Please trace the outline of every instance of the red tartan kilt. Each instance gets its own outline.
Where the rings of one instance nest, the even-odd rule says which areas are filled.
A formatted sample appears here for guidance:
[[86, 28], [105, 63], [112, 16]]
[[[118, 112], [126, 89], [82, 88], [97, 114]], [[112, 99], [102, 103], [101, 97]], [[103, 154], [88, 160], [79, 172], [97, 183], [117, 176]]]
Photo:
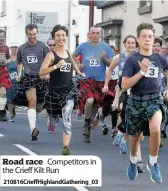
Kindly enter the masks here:
[[[98, 107], [102, 107], [104, 99], [106, 96], [103, 92], [102, 94], [102, 89], [104, 86], [104, 82], [98, 82], [92, 79], [89, 79], [85, 80], [81, 80], [79, 81], [80, 89], [80, 96], [78, 104], [78, 108], [82, 110], [83, 110], [85, 103], [88, 98], [94, 98], [94, 106]], [[115, 87], [117, 83], [117, 80], [110, 80], [109, 85], [109, 91], [110, 91], [115, 94]], [[113, 99], [113, 97], [110, 98]]]
[[0, 87], [6, 87], [4, 88], [8, 89], [12, 86], [12, 82], [11, 82], [9, 73], [6, 67], [4, 66], [0, 66]]

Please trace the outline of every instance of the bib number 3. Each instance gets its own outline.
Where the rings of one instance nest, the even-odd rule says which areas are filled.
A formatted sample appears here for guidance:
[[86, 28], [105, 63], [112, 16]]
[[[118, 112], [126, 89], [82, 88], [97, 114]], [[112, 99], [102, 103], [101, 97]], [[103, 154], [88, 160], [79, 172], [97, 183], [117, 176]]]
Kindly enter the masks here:
[[159, 68], [157, 67], [148, 67], [148, 70], [146, 74], [145, 73], [145, 77], [152, 78], [158, 78], [159, 70]]
[[65, 63], [64, 65], [60, 67], [60, 72], [70, 72], [71, 68], [71, 63]]

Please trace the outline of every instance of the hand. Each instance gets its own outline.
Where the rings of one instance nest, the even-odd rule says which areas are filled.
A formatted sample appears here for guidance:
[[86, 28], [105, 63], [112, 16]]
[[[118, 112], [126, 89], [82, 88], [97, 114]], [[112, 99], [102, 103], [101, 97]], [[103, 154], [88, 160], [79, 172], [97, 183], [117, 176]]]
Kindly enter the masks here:
[[40, 79], [43, 80], [48, 80], [50, 77], [50, 75], [48, 74], [44, 76], [40, 76]]
[[61, 68], [64, 64], [65, 66], [65, 61], [64, 60], [60, 60], [58, 63], [57, 65], [56, 63], [57, 68]]
[[140, 67], [142, 71], [146, 73], [148, 69], [148, 68], [151, 63], [148, 59], [145, 58], [141, 61], [143, 62], [140, 62], [138, 61]]
[[115, 98], [112, 105], [111, 104], [112, 108], [113, 111], [118, 109], [119, 108], [118, 104], [119, 100], [118, 98]]
[[163, 97], [165, 101], [168, 101], [168, 90], [167, 90], [163, 92]]
[[105, 85], [102, 89], [103, 94], [104, 93], [108, 92], [109, 89], [108, 86]]
[[19, 82], [20, 82], [20, 77], [18, 76], [16, 76], [16, 81]]
[[85, 78], [86, 76], [86, 74], [84, 73], [79, 73], [79, 76], [81, 76]]
[[100, 51], [100, 57], [103, 58], [106, 56], [105, 52], [104, 51]]

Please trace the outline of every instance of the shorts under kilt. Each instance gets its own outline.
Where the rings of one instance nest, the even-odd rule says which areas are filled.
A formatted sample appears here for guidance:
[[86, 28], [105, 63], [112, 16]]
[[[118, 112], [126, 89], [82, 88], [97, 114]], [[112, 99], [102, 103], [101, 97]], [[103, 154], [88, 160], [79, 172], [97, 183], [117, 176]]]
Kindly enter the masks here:
[[[85, 103], [88, 98], [94, 98], [94, 106], [99, 107], [103, 107], [103, 102], [106, 96], [103, 92], [102, 94], [102, 89], [104, 86], [104, 81], [102, 82], [97, 81], [91, 78], [87, 78], [89, 79], [79, 80], [80, 93], [80, 97], [79, 101], [78, 106], [79, 109], [83, 110], [84, 108]], [[115, 97], [115, 87], [117, 83], [117, 80], [110, 80], [109, 85], [109, 91], [111, 91], [114, 95]]]
[[55, 89], [54, 91], [54, 88], [48, 87], [47, 90], [45, 97], [45, 107], [49, 116], [52, 117], [62, 117], [62, 109], [66, 104], [68, 100], [74, 100], [74, 108], [77, 102], [78, 96], [77, 90], [75, 85], [72, 85], [72, 86], [65, 90], [66, 89], [57, 90]]
[[16, 81], [12, 81], [12, 85], [7, 91], [7, 104], [12, 104], [12, 101], [15, 96], [19, 86], [19, 83]]
[[47, 81], [45, 80], [41, 80], [38, 75], [34, 75], [24, 74], [23, 79], [22, 77], [20, 83], [15, 98], [14, 96], [13, 102], [15, 105], [22, 106], [28, 106], [28, 102], [26, 96], [25, 91], [31, 88], [36, 88], [37, 102], [38, 103], [44, 103], [44, 97], [46, 93]]
[[10, 79], [10, 75], [6, 67], [4, 66], [0, 66], [0, 87], [6, 87], [4, 88], [9, 89], [12, 85], [12, 83]]
[[[161, 129], [166, 127], [168, 124], [168, 114], [166, 106], [164, 105], [163, 98], [161, 94], [162, 93], [154, 93], [154, 94], [138, 95], [132, 94], [128, 97], [126, 107], [126, 129], [128, 134], [133, 136], [143, 131], [143, 126], [145, 121], [146, 123], [153, 115], [153, 114], [159, 110], [161, 110], [162, 114], [162, 125]], [[148, 128], [148, 126], [145, 127]]]

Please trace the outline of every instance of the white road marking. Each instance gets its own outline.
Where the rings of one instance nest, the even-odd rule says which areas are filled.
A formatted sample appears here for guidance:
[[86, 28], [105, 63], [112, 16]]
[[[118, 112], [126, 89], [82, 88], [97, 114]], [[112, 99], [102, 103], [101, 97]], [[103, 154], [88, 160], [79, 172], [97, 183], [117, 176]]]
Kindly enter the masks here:
[[0, 137], [4, 137], [4, 135], [2, 134], [0, 134]]
[[[19, 144], [12, 144], [15, 146], [19, 148], [26, 153], [33, 156], [38, 156], [38, 155], [27, 148]], [[74, 186], [75, 189], [79, 191], [88, 191], [86, 188], [78, 186]]]

